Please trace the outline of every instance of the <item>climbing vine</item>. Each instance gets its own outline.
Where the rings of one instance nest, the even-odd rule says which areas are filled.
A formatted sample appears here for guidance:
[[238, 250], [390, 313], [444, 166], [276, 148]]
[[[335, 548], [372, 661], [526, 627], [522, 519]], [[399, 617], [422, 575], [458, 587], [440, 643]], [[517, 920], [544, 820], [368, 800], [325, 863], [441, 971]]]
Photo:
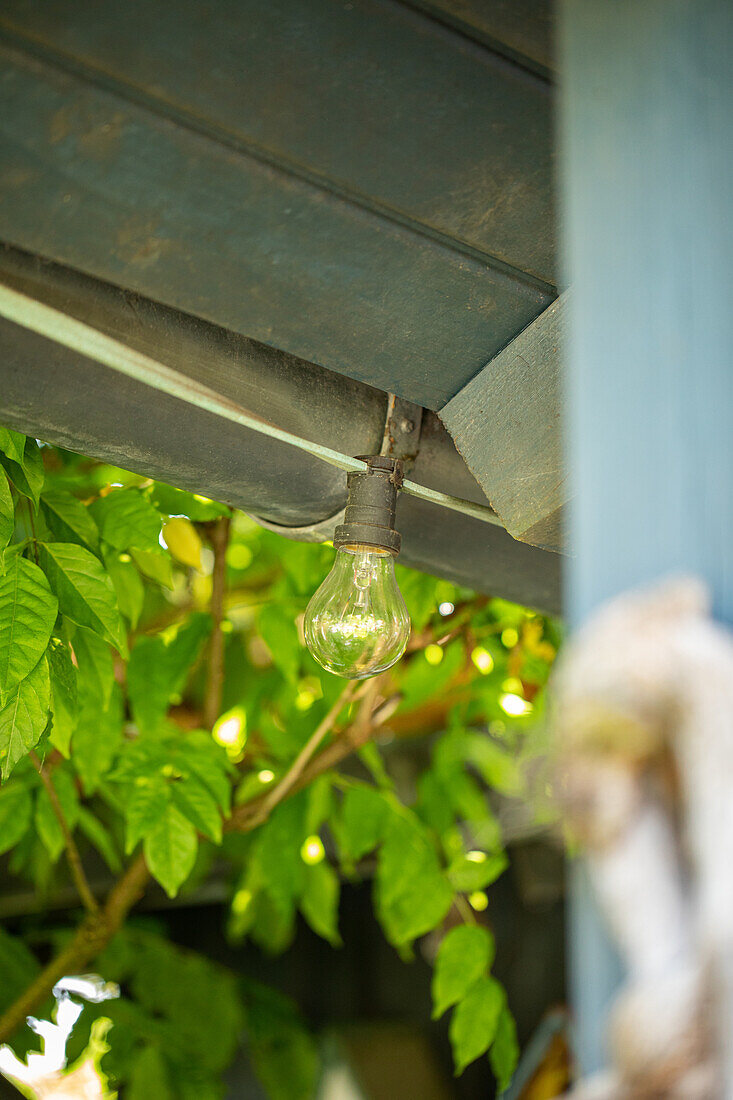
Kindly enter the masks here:
[[[91, 967], [122, 986], [123, 996], [103, 1009], [112, 1020], [104, 1069], [128, 1097], [214, 1098], [243, 1031], [253, 1063], [271, 1098], [310, 1097], [318, 1071], [316, 1051], [294, 1008], [284, 997], [175, 946], [134, 908], [146, 892], [160, 887], [169, 897], [195, 892], [213, 873], [231, 883], [227, 934], [273, 953], [288, 949], [300, 919], [337, 949], [341, 882], [373, 873], [374, 914], [388, 940], [406, 960], [421, 937], [442, 930], [433, 979], [434, 1016], [448, 1012], [456, 1072], [487, 1053], [500, 1087], [511, 1078], [518, 1057], [514, 1023], [504, 990], [491, 973], [494, 949], [486, 893], [508, 865], [495, 801], [526, 796], [526, 758], [537, 750], [533, 731], [542, 713], [543, 689], [558, 641], [556, 624], [532, 612], [405, 569], [398, 572], [414, 626], [406, 657], [397, 667], [365, 683], [347, 683], [320, 670], [301, 642], [304, 606], [330, 566], [332, 548], [285, 541], [214, 501], [0, 430], [0, 847], [12, 876], [30, 882], [41, 900], [72, 885], [80, 914], [78, 921], [36, 924], [31, 938], [0, 932], [0, 1040], [20, 1043], [25, 1016], [43, 1009], [58, 978]], [[416, 777], [415, 793], [405, 793], [391, 772], [389, 744], [417, 737], [430, 741], [429, 761]]]

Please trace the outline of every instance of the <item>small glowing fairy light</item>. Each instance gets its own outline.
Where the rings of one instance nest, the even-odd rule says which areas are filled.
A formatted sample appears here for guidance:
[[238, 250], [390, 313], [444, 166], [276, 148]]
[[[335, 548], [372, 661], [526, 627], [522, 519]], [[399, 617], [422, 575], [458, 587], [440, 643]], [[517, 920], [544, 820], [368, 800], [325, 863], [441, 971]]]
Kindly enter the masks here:
[[476, 668], [484, 675], [490, 674], [494, 667], [494, 661], [492, 656], [484, 647], [478, 646], [473, 649], [471, 653], [471, 659]]
[[440, 615], [444, 617], [450, 616], [455, 610], [455, 606], [452, 602], [448, 601], [444, 601], [439, 604], [438, 610]]
[[304, 862], [309, 865], [314, 865], [321, 862], [324, 858], [325, 852], [323, 844], [321, 840], [316, 834], [306, 839], [301, 848], [301, 857]]
[[488, 898], [485, 892], [481, 891], [474, 891], [468, 897], [468, 901], [473, 909], [478, 912], [484, 911], [488, 906]]
[[222, 715], [215, 724], [212, 731], [212, 737], [218, 744], [225, 748], [230, 757], [235, 758], [241, 753], [246, 742], [246, 715], [243, 709], [238, 707]]
[[466, 853], [466, 859], [469, 861], [480, 864], [486, 862], [487, 856], [485, 852], [480, 850], [473, 850]]
[[273, 771], [269, 769], [261, 769], [258, 774], [258, 778], [261, 783], [266, 784], [270, 783], [274, 779], [275, 775]]
[[513, 693], [504, 693], [499, 700], [499, 704], [506, 714], [512, 717], [522, 717], [532, 712], [532, 705], [524, 700], [521, 696]]

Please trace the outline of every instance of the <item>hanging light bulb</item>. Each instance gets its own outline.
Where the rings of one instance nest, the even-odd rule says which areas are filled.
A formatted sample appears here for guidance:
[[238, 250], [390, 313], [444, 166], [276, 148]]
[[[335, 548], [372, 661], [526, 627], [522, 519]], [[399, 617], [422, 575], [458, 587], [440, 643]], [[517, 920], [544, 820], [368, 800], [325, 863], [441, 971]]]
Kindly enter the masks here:
[[367, 678], [390, 667], [403, 655], [410, 633], [410, 618], [395, 578], [394, 559], [399, 552], [401, 538], [394, 528], [397, 490], [401, 481], [401, 466], [398, 461], [381, 456], [366, 456], [367, 471], [348, 475], [348, 498], [343, 524], [337, 527], [334, 537], [336, 560], [331, 572], [313, 596], [306, 610], [304, 628], [306, 644], [314, 657], [326, 670], [349, 679]]

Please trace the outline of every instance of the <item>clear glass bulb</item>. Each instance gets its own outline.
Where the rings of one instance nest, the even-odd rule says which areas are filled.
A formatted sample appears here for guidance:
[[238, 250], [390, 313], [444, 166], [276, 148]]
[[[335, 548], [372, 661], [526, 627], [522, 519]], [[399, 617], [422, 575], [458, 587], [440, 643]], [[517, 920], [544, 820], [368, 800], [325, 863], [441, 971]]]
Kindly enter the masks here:
[[306, 643], [313, 656], [326, 670], [346, 678], [355, 679], [367, 678], [390, 667], [403, 655], [410, 633], [410, 618], [395, 577], [393, 556], [389, 552], [369, 546], [340, 546], [332, 570], [311, 599], [305, 613], [304, 630]]

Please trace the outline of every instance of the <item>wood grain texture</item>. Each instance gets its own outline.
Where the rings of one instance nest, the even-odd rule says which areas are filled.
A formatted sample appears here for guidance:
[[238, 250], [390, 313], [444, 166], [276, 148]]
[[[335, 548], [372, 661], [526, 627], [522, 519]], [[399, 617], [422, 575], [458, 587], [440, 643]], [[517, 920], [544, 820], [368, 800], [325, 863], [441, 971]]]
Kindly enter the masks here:
[[[153, 112], [177, 115], [320, 183], [399, 216], [554, 285], [556, 268], [551, 87], [541, 80], [402, 4], [371, 0], [237, 0], [128, 0], [3, 0], [0, 25], [52, 56], [83, 68], [87, 76], [147, 103]], [[504, 10], [503, 21], [521, 25], [522, 19]]]
[[551, 295], [239, 151], [15, 51], [0, 51], [0, 239], [139, 293], [147, 297], [429, 407], [440, 407], [499, 348], [549, 303]]
[[563, 451], [561, 414], [563, 372], [566, 349], [567, 297], [563, 295], [506, 347], [439, 412], [467, 464], [510, 533], [519, 540], [556, 551], [565, 550], [563, 516], [570, 492]]

